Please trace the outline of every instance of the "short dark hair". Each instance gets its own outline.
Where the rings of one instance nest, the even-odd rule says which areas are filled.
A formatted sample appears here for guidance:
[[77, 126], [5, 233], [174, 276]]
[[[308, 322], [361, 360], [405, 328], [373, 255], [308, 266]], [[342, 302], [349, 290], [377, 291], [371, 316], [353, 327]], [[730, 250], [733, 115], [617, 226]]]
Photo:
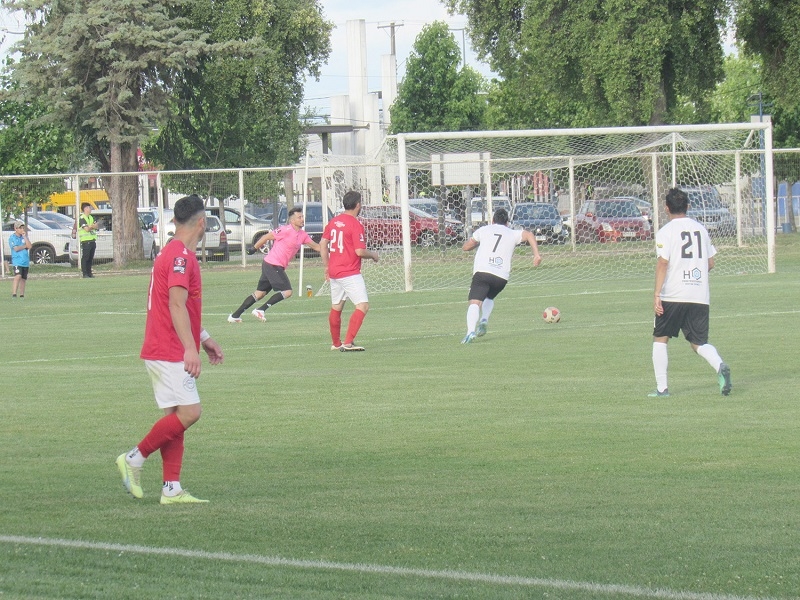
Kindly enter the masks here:
[[493, 215], [493, 223], [502, 225], [506, 225], [508, 223], [509, 217], [507, 210], [503, 208], [498, 208]]
[[302, 206], [295, 206], [289, 210], [287, 214], [287, 220], [291, 218], [294, 214], [298, 213], [302, 213], [303, 209], [302, 210]]
[[357, 191], [351, 190], [346, 193], [343, 198], [342, 201], [343, 208], [348, 211], [354, 209], [362, 200], [361, 194]]
[[204, 200], [194, 193], [193, 195], [183, 197], [176, 201], [173, 211], [173, 219], [176, 224], [186, 224], [199, 213], [204, 213], [205, 209]]
[[666, 195], [666, 206], [668, 207], [670, 214], [677, 215], [682, 214], [686, 214], [689, 204], [689, 199], [687, 193], [678, 188], [671, 188]]
[[91, 207], [92, 206], [91, 204], [87, 202], [83, 202], [81, 205], [81, 210], [83, 210], [87, 207]]

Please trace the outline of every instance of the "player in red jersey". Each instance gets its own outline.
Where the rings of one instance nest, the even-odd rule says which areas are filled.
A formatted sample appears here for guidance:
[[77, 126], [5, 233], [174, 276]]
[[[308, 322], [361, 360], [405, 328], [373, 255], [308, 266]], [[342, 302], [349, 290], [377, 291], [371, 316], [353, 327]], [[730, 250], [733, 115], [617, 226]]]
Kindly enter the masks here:
[[164, 410], [165, 416], [156, 422], [144, 439], [128, 453], [121, 454], [116, 461], [126, 489], [136, 498], [143, 498], [140, 476], [146, 457], [160, 449], [163, 465], [163, 484], [160, 504], [170, 504], [208, 502], [194, 497], [181, 487], [180, 478], [184, 448], [184, 432], [200, 418], [201, 410], [196, 381], [201, 372], [200, 345], [208, 355], [211, 364], [222, 364], [223, 353], [220, 347], [201, 326], [202, 290], [200, 269], [194, 251], [205, 232], [205, 207], [201, 197], [193, 195], [179, 199], [174, 205], [175, 236], [156, 257], [152, 271], [148, 297], [145, 336], [140, 356], [144, 360], [153, 385], [157, 406]]
[[[323, 233], [320, 245], [320, 252], [325, 268], [326, 279], [330, 282], [332, 306], [329, 316], [329, 323], [332, 342], [331, 350], [352, 351], [364, 351], [363, 347], [354, 345], [354, 340], [362, 324], [369, 307], [366, 287], [361, 271], [361, 258], [369, 258], [376, 262], [380, 259], [378, 253], [367, 249], [364, 228], [357, 218], [361, 208], [361, 194], [355, 191], [348, 191], [343, 198], [344, 212], [330, 220]], [[356, 306], [349, 321], [344, 343], [341, 342], [341, 330], [342, 312], [347, 298]]]

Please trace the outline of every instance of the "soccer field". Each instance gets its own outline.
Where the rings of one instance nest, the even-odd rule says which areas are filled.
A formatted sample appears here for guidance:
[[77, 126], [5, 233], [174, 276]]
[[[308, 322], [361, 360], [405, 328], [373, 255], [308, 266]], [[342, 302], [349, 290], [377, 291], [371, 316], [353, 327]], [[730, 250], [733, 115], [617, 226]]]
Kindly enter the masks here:
[[[159, 416], [140, 353], [148, 275], [102, 275], [92, 279], [30, 276], [25, 301], [11, 301], [6, 287], [0, 307], [4, 377], [0, 416], [0, 598], [528, 598], [787, 599], [800, 597], [800, 407], [796, 376], [800, 343], [800, 241], [780, 235], [778, 274], [712, 277], [711, 340], [732, 368], [733, 392], [722, 398], [712, 369], [681, 339], [670, 342], [670, 399], [652, 399], [652, 278], [525, 286], [510, 283], [498, 300], [487, 335], [471, 345], [459, 344], [464, 334], [467, 290], [375, 295], [358, 339], [366, 353], [331, 352], [327, 326], [329, 298], [298, 295], [268, 311], [266, 324], [247, 315], [241, 326], [225, 322], [259, 278], [256, 269], [210, 268], [204, 272], [204, 324], [225, 350], [225, 364], [205, 367], [198, 383], [205, 413], [187, 435], [182, 484], [209, 505], [159, 506], [161, 463], [156, 453], [144, 467], [144, 500], [134, 501], [122, 488], [113, 459], [139, 441]], [[540, 311], [553, 304], [564, 313], [560, 324], [544, 324]], [[305, 283], [323, 283], [312, 260]]]

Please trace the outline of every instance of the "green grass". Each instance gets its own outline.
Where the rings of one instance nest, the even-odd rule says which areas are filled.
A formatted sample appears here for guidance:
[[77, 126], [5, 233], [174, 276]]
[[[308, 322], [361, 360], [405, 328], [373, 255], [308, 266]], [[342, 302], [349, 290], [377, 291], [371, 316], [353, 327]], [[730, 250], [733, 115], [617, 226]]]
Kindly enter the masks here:
[[[446, 292], [375, 295], [358, 341], [368, 348], [363, 354], [331, 353], [327, 327], [328, 298], [294, 297], [269, 312], [266, 325], [250, 318], [238, 327], [224, 321], [257, 281], [257, 270], [211, 267], [204, 272], [204, 324], [225, 349], [225, 364], [205, 367], [199, 382], [204, 416], [188, 433], [183, 483], [194, 495], [212, 500], [207, 506], [163, 507], [158, 504], [161, 467], [157, 454], [145, 466], [142, 502], [124, 495], [113, 458], [139, 441], [159, 415], [139, 353], [143, 330], [147, 274], [100, 275], [93, 280], [39, 276], [33, 269], [24, 301], [0, 300], [4, 376], [0, 421], [0, 598], [555, 598], [576, 599], [628, 597], [699, 598], [700, 594], [795, 599], [800, 589], [800, 413], [796, 377], [800, 330], [800, 241], [779, 235], [779, 273], [713, 279], [711, 340], [732, 368], [734, 391], [721, 398], [713, 371], [680, 339], [670, 343], [670, 399], [646, 398], [654, 383], [651, 361], [652, 279], [522, 286], [510, 284], [499, 299], [486, 337], [463, 347], [467, 289]], [[547, 305], [559, 306], [565, 316], [559, 325], [545, 325], [539, 313]], [[322, 275], [312, 267], [306, 281], [318, 286]]]

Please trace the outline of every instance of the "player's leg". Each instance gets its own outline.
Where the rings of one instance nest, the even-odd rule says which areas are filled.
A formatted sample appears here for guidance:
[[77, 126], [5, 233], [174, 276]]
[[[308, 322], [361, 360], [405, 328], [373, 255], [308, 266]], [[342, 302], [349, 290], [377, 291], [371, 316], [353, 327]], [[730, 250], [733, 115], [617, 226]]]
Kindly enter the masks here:
[[354, 341], [362, 325], [369, 308], [368, 297], [366, 287], [363, 277], [359, 274], [348, 277], [343, 279], [343, 286], [347, 296], [355, 306], [349, 320], [344, 342], [342, 348], [344, 351], [363, 350], [363, 347], [355, 345]]
[[336, 279], [330, 279], [331, 302], [332, 304], [328, 319], [332, 345], [331, 350], [340, 350], [342, 346], [341, 337], [341, 331], [342, 313], [345, 303], [345, 291], [340, 281]]
[[486, 297], [481, 306], [481, 313], [479, 322], [477, 326], [476, 332], [479, 337], [485, 335], [488, 327], [488, 322], [494, 307], [494, 299]]
[[683, 305], [678, 303], [662, 302], [664, 310], [663, 314], [655, 316], [653, 335], [652, 360], [656, 382], [656, 390], [649, 395], [653, 397], [664, 397], [669, 396], [668, 385], [668, 341], [670, 337], [677, 337], [683, 317]]
[[476, 330], [481, 312], [481, 305], [490, 292], [490, 284], [487, 278], [488, 274], [477, 272], [473, 274], [468, 296], [468, 306], [466, 318], [467, 329], [467, 333], [461, 343], [471, 343], [477, 336]]
[[265, 264], [267, 269], [266, 271], [271, 287], [276, 293], [271, 296], [264, 305], [253, 311], [253, 315], [261, 320], [265, 320], [264, 316], [264, 312], [279, 302], [290, 297], [293, 293], [290, 281], [284, 269], [271, 265]]
[[12, 282], [12, 297], [16, 297], [17, 295], [19, 284], [21, 280], [21, 276], [20, 267], [14, 266], [14, 271], [15, 275]]
[[730, 368], [723, 360], [714, 346], [708, 343], [709, 319], [709, 305], [694, 304], [689, 309], [685, 325], [683, 329], [684, 335], [694, 351], [705, 360], [714, 370], [717, 376], [721, 394], [727, 396], [732, 388]]
[[229, 315], [228, 321], [240, 323], [243, 312], [260, 300], [272, 289], [267, 274], [267, 263], [262, 262], [262, 273], [257, 285], [256, 291], [246, 297], [238, 309]]

